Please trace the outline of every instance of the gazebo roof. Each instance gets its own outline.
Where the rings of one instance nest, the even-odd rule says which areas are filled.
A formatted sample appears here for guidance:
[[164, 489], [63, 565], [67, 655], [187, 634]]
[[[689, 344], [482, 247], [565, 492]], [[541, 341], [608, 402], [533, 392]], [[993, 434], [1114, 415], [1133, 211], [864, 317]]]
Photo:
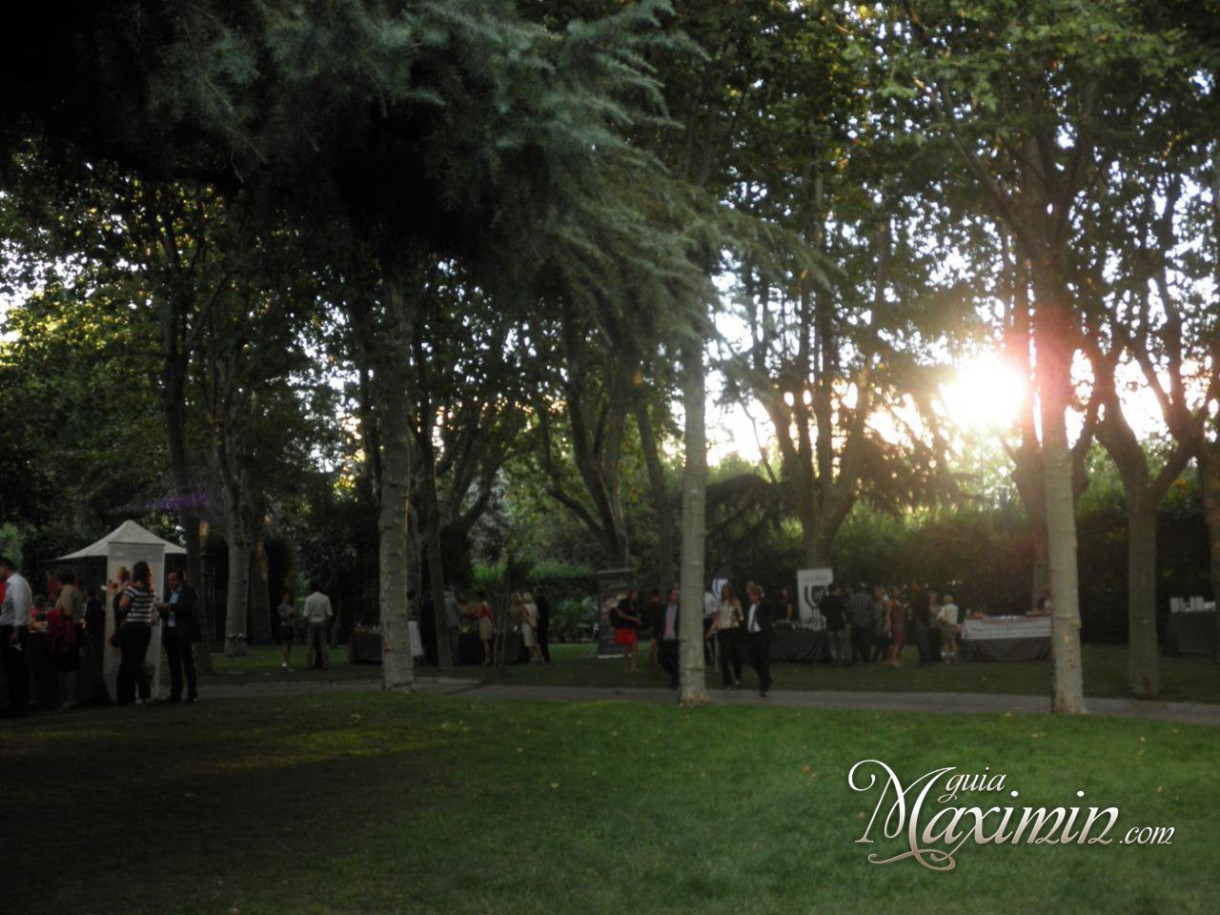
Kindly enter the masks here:
[[107, 557], [109, 547], [111, 543], [163, 546], [167, 555], [185, 555], [185, 549], [156, 535], [133, 521], [127, 520], [105, 537], [82, 549], [67, 555], [59, 557], [57, 561], [101, 557]]

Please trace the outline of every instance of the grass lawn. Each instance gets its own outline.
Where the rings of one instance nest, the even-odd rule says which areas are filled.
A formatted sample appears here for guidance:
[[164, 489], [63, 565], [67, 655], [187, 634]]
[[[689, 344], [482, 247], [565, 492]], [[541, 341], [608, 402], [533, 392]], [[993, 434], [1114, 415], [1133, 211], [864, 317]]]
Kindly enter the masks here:
[[[841, 668], [820, 664], [774, 664], [775, 689], [917, 692], [968, 692], [1049, 695], [1051, 690], [1051, 662], [979, 663], [918, 668], [915, 648], [907, 647], [902, 668], [896, 670], [880, 665]], [[590, 645], [552, 645], [552, 666], [511, 665], [502, 675], [478, 666], [458, 666], [456, 675], [496, 683], [619, 688], [639, 686], [664, 687], [668, 681], [659, 667], [648, 665], [648, 646], [641, 646], [640, 674], [625, 674], [619, 659], [597, 660]], [[258, 645], [246, 658], [229, 659], [216, 655], [217, 671], [228, 682], [269, 682], [307, 677], [331, 679], [380, 678], [379, 665], [349, 665], [342, 647], [334, 653], [330, 671], [280, 671], [278, 648]], [[1220, 704], [1220, 665], [1205, 657], [1161, 657], [1162, 700]], [[1083, 647], [1085, 695], [1103, 698], [1127, 697], [1127, 652], [1124, 646], [1105, 645]], [[719, 671], [708, 671], [707, 687], [720, 687]], [[747, 664], [743, 682], [751, 686], [755, 682]], [[420, 676], [436, 675], [435, 669], [419, 668]]]
[[[943, 716], [720, 707], [691, 710], [623, 703], [557, 704], [396, 695], [372, 692], [205, 701], [200, 706], [86, 710], [0, 723], [0, 784], [5, 784], [0, 912], [189, 913], [522, 912], [868, 912], [1214, 912], [1220, 881], [1216, 867], [1214, 811], [1220, 804], [1214, 764], [1220, 740], [1215, 730], [1150, 722], [1041, 716]], [[962, 845], [953, 872], [933, 872], [908, 859], [884, 866], [867, 862], [870, 851], [887, 857], [906, 848], [899, 840], [857, 845], [878, 799], [849, 789], [846, 775], [855, 762], [884, 759], [906, 783], [941, 766], [1005, 776], [1004, 792], [960, 794], [958, 806], [1114, 806], [1120, 811], [1110, 845]], [[1174, 827], [1169, 846], [1120, 845], [1128, 828]]]

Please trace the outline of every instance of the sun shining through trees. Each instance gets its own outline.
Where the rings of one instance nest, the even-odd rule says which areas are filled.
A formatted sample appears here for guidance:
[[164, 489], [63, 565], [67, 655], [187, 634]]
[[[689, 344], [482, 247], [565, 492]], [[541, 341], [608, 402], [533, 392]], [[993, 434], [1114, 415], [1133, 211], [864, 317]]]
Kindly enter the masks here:
[[951, 380], [942, 386], [941, 393], [949, 419], [963, 434], [995, 432], [1009, 428], [1016, 422], [1023, 404], [1029, 395], [1029, 381], [1024, 375], [995, 354], [983, 354], [957, 367]]

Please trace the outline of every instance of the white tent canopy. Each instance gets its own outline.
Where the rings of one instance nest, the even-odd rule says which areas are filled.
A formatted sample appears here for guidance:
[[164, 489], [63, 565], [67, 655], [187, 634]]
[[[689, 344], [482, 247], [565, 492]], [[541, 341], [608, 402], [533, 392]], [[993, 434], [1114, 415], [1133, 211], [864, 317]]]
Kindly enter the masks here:
[[109, 534], [91, 545], [70, 554], [60, 557], [57, 561], [91, 558], [108, 558], [111, 553], [111, 544], [125, 544], [158, 547], [163, 547], [165, 555], [185, 555], [185, 549], [154, 534], [133, 521], [127, 520]]

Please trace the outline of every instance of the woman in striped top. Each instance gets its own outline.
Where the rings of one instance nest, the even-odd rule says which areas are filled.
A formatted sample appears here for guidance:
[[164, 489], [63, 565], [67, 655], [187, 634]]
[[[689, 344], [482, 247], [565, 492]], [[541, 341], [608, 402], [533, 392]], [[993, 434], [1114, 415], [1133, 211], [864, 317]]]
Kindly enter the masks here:
[[130, 705], [135, 701], [137, 686], [139, 695], [138, 706], [147, 706], [150, 701], [150, 686], [145, 664], [145, 658], [151, 639], [151, 629], [153, 602], [152, 575], [148, 563], [141, 561], [134, 565], [130, 584], [120, 599], [119, 608], [125, 615], [120, 631], [121, 660], [117, 685], [118, 700], [120, 705]]

